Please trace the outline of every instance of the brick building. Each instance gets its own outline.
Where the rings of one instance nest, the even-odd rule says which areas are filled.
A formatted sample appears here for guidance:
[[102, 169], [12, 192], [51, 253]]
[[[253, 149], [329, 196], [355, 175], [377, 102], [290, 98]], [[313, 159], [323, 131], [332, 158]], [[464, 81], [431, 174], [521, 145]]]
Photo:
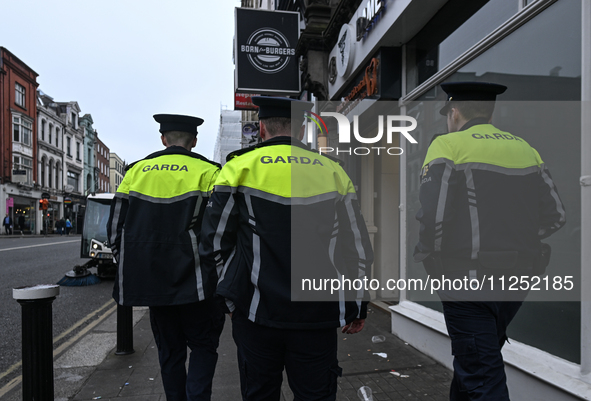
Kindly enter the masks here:
[[109, 163], [110, 153], [109, 148], [100, 140], [96, 132], [95, 142], [96, 140], [96, 169], [98, 172], [97, 188], [96, 191], [98, 193], [103, 193], [110, 192], [110, 161]]
[[38, 85], [37, 80], [38, 74], [17, 57], [4, 47], [0, 47], [0, 203], [0, 212], [10, 214], [14, 221], [16, 229], [25, 232], [35, 230], [36, 206], [41, 194], [36, 181], [37, 173], [37, 106], [37, 99], [36, 92]]

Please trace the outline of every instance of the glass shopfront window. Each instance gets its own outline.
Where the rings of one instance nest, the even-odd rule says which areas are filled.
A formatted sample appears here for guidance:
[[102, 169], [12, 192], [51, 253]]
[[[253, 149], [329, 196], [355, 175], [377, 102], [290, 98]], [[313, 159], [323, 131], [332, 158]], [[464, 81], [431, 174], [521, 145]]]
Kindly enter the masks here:
[[518, 12], [519, 5], [518, 1], [510, 0], [475, 0], [459, 5], [454, 2], [450, 2], [444, 6], [420, 32], [406, 45], [407, 69], [407, 91], [411, 91], [435, 74]]
[[[523, 138], [537, 150], [550, 170], [566, 210], [566, 226], [546, 240], [552, 247], [552, 259], [547, 271], [549, 276], [571, 274], [580, 278], [581, 264], [581, 191], [579, 180], [581, 165], [580, 101], [581, 97], [581, 0], [562, 0], [555, 3], [472, 61], [461, 68], [445, 81], [484, 81], [507, 85], [507, 91], [499, 96], [493, 119], [494, 126]], [[509, 337], [576, 363], [580, 363], [581, 331], [580, 302], [539, 301], [526, 302], [509, 328]], [[407, 113], [418, 119], [419, 127], [413, 134], [420, 143], [408, 147], [406, 154], [407, 218], [406, 244], [407, 252], [407, 277], [412, 278], [426, 278], [422, 264], [414, 263], [412, 256], [418, 237], [419, 225], [415, 218], [420, 206], [418, 198], [420, 172], [429, 143], [433, 135], [447, 131], [445, 118], [437, 113], [443, 105], [444, 95], [438, 85], [408, 106]], [[429, 299], [414, 292], [407, 292], [408, 299], [440, 311], [440, 304], [436, 295]]]

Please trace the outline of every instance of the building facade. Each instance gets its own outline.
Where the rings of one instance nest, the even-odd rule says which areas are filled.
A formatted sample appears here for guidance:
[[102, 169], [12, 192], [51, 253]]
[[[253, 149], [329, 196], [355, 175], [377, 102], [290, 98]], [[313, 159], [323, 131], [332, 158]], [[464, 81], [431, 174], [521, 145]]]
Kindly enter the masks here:
[[69, 102], [58, 102], [58, 109], [65, 121], [63, 140], [64, 152], [64, 217], [72, 222], [73, 226], [73, 232], [77, 232], [77, 227], [82, 227], [83, 209], [85, 204], [84, 183], [84, 127], [80, 126], [79, 115], [81, 109], [76, 101]]
[[7, 214], [11, 216], [14, 223], [15, 232], [34, 232], [37, 228], [37, 203], [41, 193], [37, 181], [37, 125], [37, 80], [38, 74], [4, 47], [0, 47], [0, 198], [0, 212], [3, 218]]
[[[565, 400], [588, 399], [591, 391], [591, 219], [591, 107], [591, 4], [585, 0], [543, 0], [435, 1], [405, 0], [321, 1], [292, 2], [287, 0], [275, 2], [277, 9], [299, 11], [305, 24], [297, 47], [302, 73], [302, 88], [317, 101], [317, 112], [339, 112], [353, 124], [355, 115], [360, 123], [358, 135], [344, 149], [335, 120], [327, 117], [328, 136], [318, 142], [334, 155], [346, 160], [346, 168], [357, 187], [363, 214], [372, 237], [376, 256], [371, 276], [383, 284], [389, 280], [427, 279], [423, 267], [412, 260], [413, 248], [417, 242], [419, 225], [415, 218], [420, 206], [418, 199], [420, 170], [432, 135], [447, 131], [445, 118], [437, 113], [446, 99], [439, 86], [443, 82], [466, 81], [486, 81], [506, 85], [508, 89], [498, 100], [493, 119], [504, 130], [517, 134], [537, 149], [550, 169], [566, 208], [567, 225], [548, 240], [554, 253], [546, 277], [572, 277], [573, 289], [542, 298], [532, 292], [509, 329], [510, 343], [503, 348], [510, 392], [514, 399]], [[388, 289], [381, 286], [372, 295], [376, 302], [391, 303], [392, 331], [408, 343], [451, 368], [450, 344], [438, 298], [409, 288]], [[379, 120], [389, 115], [414, 117], [418, 124], [410, 133], [417, 143], [412, 143], [402, 135], [382, 135]]]
[[124, 160], [115, 153], [109, 153], [110, 173], [110, 192], [116, 192], [118, 188], [122, 181], [125, 174], [125, 169], [127, 166]]
[[42, 192], [49, 195], [50, 206], [47, 212], [40, 212], [38, 217], [39, 227], [46, 223], [48, 227], [54, 227], [56, 222], [63, 216], [64, 159], [63, 140], [63, 130], [65, 126], [65, 121], [64, 116], [58, 114], [58, 106], [54, 99], [41, 91], [37, 90], [38, 104], [37, 109], [38, 113], [37, 122], [38, 129], [37, 138], [38, 142], [37, 177], [37, 182]]
[[95, 149], [96, 141], [96, 135], [93, 126], [94, 122], [90, 114], [84, 114], [80, 119], [80, 125], [84, 131], [84, 170], [83, 174], [84, 180], [84, 191], [85, 195], [96, 192], [98, 187], [98, 174], [96, 153]]
[[96, 193], [106, 193], [110, 192], [110, 153], [109, 149], [100, 139], [97, 132], [96, 137], [96, 159], [97, 161], [96, 168], [98, 175], [97, 186]]

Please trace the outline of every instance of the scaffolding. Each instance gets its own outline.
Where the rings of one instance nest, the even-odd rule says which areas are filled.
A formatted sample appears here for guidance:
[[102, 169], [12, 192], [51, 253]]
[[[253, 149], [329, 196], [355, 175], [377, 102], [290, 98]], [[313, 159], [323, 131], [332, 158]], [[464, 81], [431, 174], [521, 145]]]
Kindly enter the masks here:
[[226, 107], [222, 107], [220, 111], [220, 125], [214, 148], [214, 155], [213, 160], [221, 164], [225, 164], [227, 155], [232, 152], [241, 148], [242, 131], [241, 116], [241, 112], [227, 109]]

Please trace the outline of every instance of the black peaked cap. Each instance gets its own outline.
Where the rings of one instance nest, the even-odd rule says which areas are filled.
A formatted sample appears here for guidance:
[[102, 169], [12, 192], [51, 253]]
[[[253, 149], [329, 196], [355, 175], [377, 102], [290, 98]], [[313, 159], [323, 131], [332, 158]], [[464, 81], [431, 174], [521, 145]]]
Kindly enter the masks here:
[[201, 125], [204, 121], [203, 119], [196, 117], [184, 115], [166, 114], [156, 114], [152, 117], [161, 125], [159, 131], [163, 134], [170, 131], [178, 131], [185, 132], [197, 135], [197, 127]]
[[495, 101], [497, 95], [504, 93], [507, 88], [506, 86], [498, 84], [485, 82], [449, 82], [440, 85], [447, 95], [447, 101], [444, 107], [439, 111], [441, 115], [446, 116], [452, 101]]
[[252, 102], [259, 107], [258, 116], [259, 114], [259, 119], [274, 117], [299, 118], [304, 118], [304, 112], [310, 110], [314, 105], [312, 102], [302, 101], [294, 99], [281, 97], [259, 96], [252, 97]]

